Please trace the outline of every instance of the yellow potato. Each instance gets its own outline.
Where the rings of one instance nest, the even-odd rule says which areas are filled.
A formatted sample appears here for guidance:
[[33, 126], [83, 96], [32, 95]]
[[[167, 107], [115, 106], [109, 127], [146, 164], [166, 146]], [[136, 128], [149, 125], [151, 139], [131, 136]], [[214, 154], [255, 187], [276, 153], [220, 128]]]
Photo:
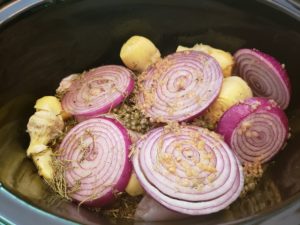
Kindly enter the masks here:
[[131, 177], [130, 178], [129, 182], [125, 190], [128, 194], [132, 196], [136, 196], [144, 194], [144, 191], [137, 178], [135, 173], [132, 173]]
[[217, 123], [225, 111], [240, 101], [244, 100], [253, 96], [252, 92], [250, 88], [247, 84], [242, 78], [236, 76], [232, 76], [224, 79], [223, 82], [219, 95], [215, 102], [210, 106], [203, 116], [204, 120], [206, 121], [213, 126]]
[[54, 96], [44, 96], [36, 101], [36, 103], [34, 107], [37, 111], [39, 110], [43, 110], [51, 112], [55, 114], [55, 115], [59, 115], [61, 113], [62, 109], [61, 104], [59, 100], [59, 99]]
[[182, 46], [178, 46], [176, 52], [180, 51], [193, 50], [197, 51], [201, 51], [211, 56], [216, 59], [216, 60], [219, 64], [222, 70], [224, 77], [226, 77], [231, 76], [234, 63], [233, 56], [228, 52], [226, 52], [222, 50], [214, 48], [208, 45], [201, 44], [197, 44], [190, 48]]
[[159, 51], [153, 43], [148, 39], [144, 37], [140, 36], [133, 36], [127, 40], [125, 44], [123, 44], [123, 45], [120, 52], [120, 57], [125, 65], [130, 69], [140, 72], [144, 71], [148, 66], [154, 63], [160, 59], [161, 55]]
[[43, 177], [47, 180], [49, 180], [49, 181], [53, 179], [53, 175], [52, 158], [52, 150], [49, 148], [48, 148], [43, 151], [39, 153], [32, 156], [33, 161], [36, 166], [38, 170], [39, 175]]

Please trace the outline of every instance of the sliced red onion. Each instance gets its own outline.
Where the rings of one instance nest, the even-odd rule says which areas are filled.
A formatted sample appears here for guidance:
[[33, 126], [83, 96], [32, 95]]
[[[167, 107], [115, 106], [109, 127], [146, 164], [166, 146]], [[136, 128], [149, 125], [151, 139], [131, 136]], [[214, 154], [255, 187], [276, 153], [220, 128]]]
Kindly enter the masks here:
[[160, 221], [172, 220], [179, 219], [187, 218], [188, 216], [189, 215], [179, 213], [174, 211], [170, 210], [159, 203], [151, 197], [149, 195], [145, 195], [141, 201], [138, 205], [135, 214], [135, 220], [141, 221], [140, 220], [149, 222]]
[[111, 65], [101, 66], [86, 73], [72, 83], [68, 91], [64, 96], [62, 100], [62, 106], [65, 111], [77, 117], [84, 117], [86, 118], [105, 113], [109, 111], [123, 101], [132, 91], [134, 87], [134, 81], [132, 77], [133, 73], [123, 66]]
[[80, 123], [70, 130], [62, 142], [58, 150], [59, 158], [65, 165], [65, 175], [69, 196], [77, 202], [81, 202], [85, 205], [99, 207], [109, 204], [114, 198], [116, 193], [124, 191], [131, 175], [132, 166], [128, 156], [131, 142], [128, 134], [126, 130], [120, 123], [113, 119], [109, 118], [95, 118]]
[[145, 115], [159, 122], [176, 121], [183, 121], [191, 119], [205, 110], [214, 100], [217, 97], [221, 87], [223, 77], [221, 68], [216, 60], [205, 53], [197, 51], [186, 51], [182, 52], [178, 52], [170, 55], [151, 66], [139, 77], [139, 90], [137, 98], [137, 104]]
[[99, 118], [103, 117], [110, 118], [114, 119], [121, 123], [121, 122], [117, 117], [115, 114], [111, 113], [107, 113], [103, 114], [96, 114], [92, 116], [75, 116], [76, 121], [78, 122], [82, 122], [89, 119], [94, 118]]
[[116, 120], [121, 123], [121, 122], [117, 117], [115, 114], [111, 113], [107, 113], [103, 114], [96, 114], [92, 116], [75, 116], [76, 121], [78, 122], [82, 122], [89, 119], [94, 118], [103, 118], [101, 117], [111, 118]]
[[259, 162], [263, 163], [269, 161], [283, 146], [288, 136], [288, 120], [283, 110], [278, 107], [274, 100], [270, 100], [257, 97], [248, 99], [232, 107], [224, 113], [217, 126], [217, 132], [224, 136], [225, 140], [236, 154], [242, 163], [250, 162]]
[[[130, 136], [131, 142], [132, 143], [133, 143], [137, 142], [142, 135], [142, 134], [132, 130], [126, 128], [129, 136]], [[92, 118], [96, 118], [103, 117], [107, 118], [111, 118], [118, 121], [120, 123], [125, 127], [122, 122], [122, 121], [117, 118], [116, 114], [108, 113], [106, 114], [98, 115], [94, 115], [96, 116]], [[76, 120], [79, 122], [85, 121], [86, 120], [91, 118], [81, 117], [76, 117]]]
[[265, 97], [270, 99], [274, 99], [279, 105], [282, 109], [286, 109], [290, 101], [291, 93], [291, 85], [287, 74], [284, 68], [276, 59], [269, 55], [265, 53], [259, 51], [255, 49], [240, 49], [234, 54], [235, 62], [234, 73], [237, 75], [242, 77], [248, 84], [251, 88], [255, 96], [261, 97]]
[[[137, 142], [142, 136], [143, 134], [140, 133], [126, 128], [127, 131], [130, 138], [132, 144]], [[122, 123], [122, 121], [118, 119], [118, 116], [117, 118], [116, 114], [109, 113], [107, 114], [103, 114], [102, 117], [104, 117], [111, 118], [116, 120], [120, 123], [125, 127]]]
[[199, 127], [193, 126], [181, 126], [171, 129], [167, 127], [154, 129], [141, 138], [136, 144], [136, 151], [133, 158], [133, 163], [136, 174], [141, 184], [148, 194], [161, 204], [174, 211], [185, 214], [196, 215], [208, 214], [219, 211], [225, 208], [234, 201], [239, 195], [243, 187], [243, 175], [242, 168], [237, 158], [225, 142], [215, 133]]

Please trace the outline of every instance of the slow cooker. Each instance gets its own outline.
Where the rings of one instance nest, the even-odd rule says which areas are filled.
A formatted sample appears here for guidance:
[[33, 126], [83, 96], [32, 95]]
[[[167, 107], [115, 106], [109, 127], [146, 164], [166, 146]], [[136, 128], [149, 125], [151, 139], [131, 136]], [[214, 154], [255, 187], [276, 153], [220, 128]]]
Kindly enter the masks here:
[[[57, 1], [51, 0], [17, 0], [15, 1], [0, 1], [0, 156], [0, 224], [79, 224], [170, 224], [174, 225], [187, 224], [193, 225], [210, 224], [300, 224], [300, 89], [296, 87], [300, 82], [299, 74], [300, 70], [299, 56], [300, 46], [300, 15], [299, 0], [276, 0], [254, 1], [222, 0], [199, 1], [193, 0], [74, 0]], [[150, 223], [106, 217], [61, 199], [53, 193], [38, 175], [32, 162], [25, 154], [29, 139], [26, 129], [27, 120], [34, 111], [33, 106], [36, 99], [45, 95], [52, 95], [59, 81], [66, 75], [105, 64], [121, 64], [119, 57], [119, 49], [128, 38], [136, 34], [146, 36], [154, 42], [164, 55], [175, 51], [177, 45], [191, 46], [199, 41], [233, 53], [241, 47], [256, 48], [275, 56], [287, 66], [293, 88], [292, 101], [287, 111], [292, 132], [292, 136], [286, 148], [276, 156], [256, 190], [243, 200], [238, 200], [230, 208], [214, 214], [182, 220]]]

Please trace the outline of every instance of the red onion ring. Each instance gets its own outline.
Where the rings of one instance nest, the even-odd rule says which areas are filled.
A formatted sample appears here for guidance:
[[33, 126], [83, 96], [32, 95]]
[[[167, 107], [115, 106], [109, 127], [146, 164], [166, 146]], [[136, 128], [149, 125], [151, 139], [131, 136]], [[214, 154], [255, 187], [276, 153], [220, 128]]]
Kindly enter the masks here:
[[139, 77], [139, 90], [137, 98], [137, 104], [145, 115], [159, 122], [178, 121], [183, 121], [191, 119], [195, 117], [205, 110], [214, 100], [218, 96], [221, 86], [223, 77], [221, 69], [217, 61], [205, 53], [197, 51], [184, 51], [172, 54], [152, 65]]
[[136, 151], [133, 158], [133, 163], [136, 174], [144, 189], [157, 201], [161, 204], [170, 209], [185, 214], [196, 215], [209, 214], [224, 209], [238, 197], [243, 187], [243, 174], [241, 165], [236, 157], [223, 140], [215, 133], [199, 127], [193, 126], [180, 126], [171, 130], [166, 127], [162, 128], [157, 128], [149, 132], [136, 143]]
[[[127, 131], [131, 141], [131, 143], [133, 143], [137, 142], [142, 135], [142, 134], [132, 130], [126, 128]], [[106, 113], [108, 114], [97, 115], [94, 117], [92, 118], [103, 118], [101, 117], [110, 118], [116, 120], [120, 123], [125, 127], [122, 122], [122, 121], [118, 119], [116, 115], [114, 114]], [[86, 120], [89, 118], [81, 117], [75, 117], [78, 122], [81, 122]]]
[[255, 96], [261, 97], [265, 97], [270, 99], [274, 99], [279, 105], [282, 109], [286, 109], [290, 101], [291, 93], [291, 85], [287, 74], [285, 70], [281, 64], [277, 60], [271, 56], [265, 53], [259, 51], [255, 49], [240, 49], [234, 54], [235, 62], [234, 73], [243, 78], [248, 84], [251, 88]]
[[125, 67], [114, 65], [109, 65], [96, 68], [84, 74], [78, 79], [73, 82], [62, 100], [62, 106], [65, 111], [77, 117], [92, 117], [96, 115], [102, 114], [107, 112], [119, 104], [133, 91], [134, 85], [134, 81], [132, 77], [133, 73]]
[[[65, 173], [65, 177], [68, 188], [69, 196], [77, 202], [82, 202], [84, 205], [100, 207], [109, 204], [114, 198], [116, 193], [124, 191], [131, 175], [132, 167], [129, 157], [129, 148], [131, 143], [130, 138], [126, 130], [120, 123], [113, 119], [109, 118], [95, 118], [80, 123], [70, 130], [60, 145], [58, 152], [60, 156], [59, 159], [66, 164]], [[76, 186], [79, 186], [77, 191], [72, 191]]]
[[236, 154], [242, 163], [251, 162], [259, 162], [263, 163], [269, 161], [283, 146], [288, 136], [288, 120], [284, 112], [276, 105], [275, 101], [257, 97], [248, 99], [243, 102], [232, 107], [224, 113], [217, 126], [217, 132], [224, 136], [224, 139]]

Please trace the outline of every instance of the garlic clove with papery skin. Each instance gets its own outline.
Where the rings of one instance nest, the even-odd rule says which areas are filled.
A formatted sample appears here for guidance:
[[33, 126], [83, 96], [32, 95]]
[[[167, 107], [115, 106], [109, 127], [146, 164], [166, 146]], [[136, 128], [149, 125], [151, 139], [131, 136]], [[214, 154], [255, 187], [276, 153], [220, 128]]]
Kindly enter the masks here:
[[51, 112], [47, 111], [37, 111], [36, 113], [31, 116], [27, 125], [27, 130], [30, 136], [30, 144], [27, 150], [27, 155], [29, 156], [40, 151], [39, 149], [41, 145], [46, 145], [52, 140], [59, 136], [62, 132], [64, 125], [64, 123], [62, 117]]

